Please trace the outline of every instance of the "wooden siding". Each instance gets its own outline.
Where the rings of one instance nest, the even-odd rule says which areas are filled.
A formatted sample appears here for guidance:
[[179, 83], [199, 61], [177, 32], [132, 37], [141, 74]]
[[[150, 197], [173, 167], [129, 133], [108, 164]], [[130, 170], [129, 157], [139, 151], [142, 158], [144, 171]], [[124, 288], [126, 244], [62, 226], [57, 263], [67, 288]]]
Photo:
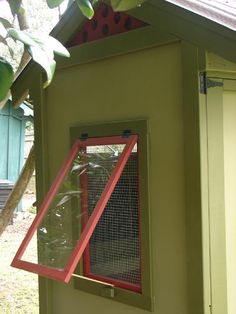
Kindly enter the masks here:
[[23, 164], [24, 137], [25, 127], [25, 122], [23, 114], [23, 110], [20, 108], [16, 109], [12, 109], [8, 103], [0, 112], [0, 152], [1, 156], [0, 161], [0, 179], [7, 179], [13, 182], [17, 179]]

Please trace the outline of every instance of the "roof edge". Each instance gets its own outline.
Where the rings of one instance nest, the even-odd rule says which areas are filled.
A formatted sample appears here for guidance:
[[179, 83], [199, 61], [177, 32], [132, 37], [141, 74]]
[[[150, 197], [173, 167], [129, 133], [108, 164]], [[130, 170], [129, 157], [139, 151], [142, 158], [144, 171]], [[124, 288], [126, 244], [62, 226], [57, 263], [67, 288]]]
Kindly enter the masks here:
[[164, 0], [167, 2], [171, 3], [175, 5], [183, 8], [191, 12], [195, 13], [215, 22], [226, 27], [235, 31], [236, 29], [236, 20], [235, 15], [231, 14], [225, 10], [217, 8], [217, 7], [208, 5], [203, 2], [198, 1], [194, 0]]

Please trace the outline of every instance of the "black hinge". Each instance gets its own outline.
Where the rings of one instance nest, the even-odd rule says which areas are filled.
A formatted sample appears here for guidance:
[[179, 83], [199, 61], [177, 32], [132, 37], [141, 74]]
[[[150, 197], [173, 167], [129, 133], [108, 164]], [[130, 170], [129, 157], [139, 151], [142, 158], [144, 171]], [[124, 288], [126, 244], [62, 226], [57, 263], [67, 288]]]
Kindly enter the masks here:
[[84, 141], [88, 139], [88, 133], [81, 133], [80, 138], [81, 141]]
[[214, 81], [214, 80], [208, 78], [206, 74], [206, 72], [201, 72], [199, 75], [200, 89], [200, 93], [205, 94], [207, 94], [207, 90], [210, 88], [217, 87], [221, 87], [223, 86], [223, 82]]
[[131, 130], [127, 129], [128, 130], [124, 130], [122, 135], [123, 137], [127, 138], [132, 134]]

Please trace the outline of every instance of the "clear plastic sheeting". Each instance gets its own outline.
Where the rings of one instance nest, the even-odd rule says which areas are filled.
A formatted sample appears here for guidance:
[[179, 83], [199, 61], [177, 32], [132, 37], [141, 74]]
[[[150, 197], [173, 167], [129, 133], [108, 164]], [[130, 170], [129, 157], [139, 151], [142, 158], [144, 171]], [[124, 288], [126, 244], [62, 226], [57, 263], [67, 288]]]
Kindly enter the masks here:
[[[64, 269], [72, 252], [73, 252], [83, 228], [86, 224], [88, 217], [95, 207], [106, 185], [126, 144], [113, 144], [107, 145], [85, 146], [79, 150], [76, 157], [73, 162], [53, 200], [49, 206], [46, 214], [40, 224], [37, 230], [38, 254], [38, 264], [43, 265], [60, 270]], [[22, 261], [27, 261], [35, 263], [35, 260], [31, 260], [32, 255], [30, 250], [35, 249], [35, 239], [33, 236], [22, 257]], [[93, 178], [93, 188], [92, 193], [89, 189], [88, 176]], [[89, 194], [93, 193], [91, 198]]]

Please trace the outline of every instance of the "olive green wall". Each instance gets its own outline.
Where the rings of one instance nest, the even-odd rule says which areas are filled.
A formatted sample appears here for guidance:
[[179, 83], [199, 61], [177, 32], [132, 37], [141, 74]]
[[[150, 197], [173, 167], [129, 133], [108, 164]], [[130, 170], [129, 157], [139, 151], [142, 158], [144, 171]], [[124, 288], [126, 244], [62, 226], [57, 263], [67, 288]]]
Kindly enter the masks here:
[[[148, 118], [150, 130], [149, 156], [151, 221], [153, 289], [155, 298], [155, 313], [166, 314], [189, 314], [187, 310], [187, 278], [186, 255], [185, 197], [184, 156], [184, 133], [183, 126], [181, 45], [177, 43], [146, 50], [69, 68], [58, 71], [53, 82], [46, 91], [47, 131], [48, 150], [46, 150], [49, 166], [49, 176], [51, 182], [69, 150], [70, 144], [69, 127], [74, 125]], [[73, 284], [68, 285], [52, 282], [52, 314], [90, 314], [94, 313], [111, 314], [131, 314], [146, 313], [146, 311], [110, 300], [73, 289]]]

